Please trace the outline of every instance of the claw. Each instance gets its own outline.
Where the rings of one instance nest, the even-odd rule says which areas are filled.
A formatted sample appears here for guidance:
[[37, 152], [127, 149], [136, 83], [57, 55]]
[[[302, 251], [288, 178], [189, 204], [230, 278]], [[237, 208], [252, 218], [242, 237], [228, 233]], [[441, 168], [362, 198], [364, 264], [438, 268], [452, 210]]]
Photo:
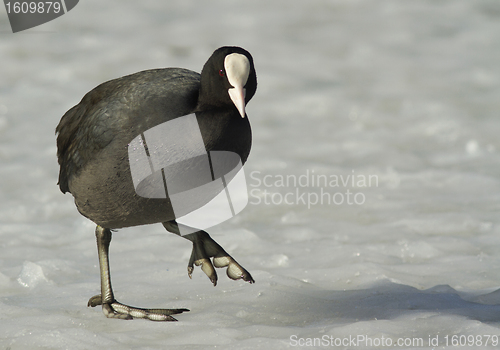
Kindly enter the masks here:
[[242, 279], [245, 281], [250, 282], [251, 284], [255, 282], [249, 272], [236, 262], [232, 257], [228, 255], [228, 256], [217, 257], [213, 259], [214, 261], [214, 266], [221, 268], [227, 266], [227, 276], [231, 279], [235, 280]]
[[209, 278], [215, 287], [217, 283], [217, 275], [213, 266], [209, 259], [205, 258], [201, 258], [203, 259], [196, 260], [195, 263], [196, 267], [201, 265], [201, 269]]
[[94, 296], [89, 299], [87, 307], [95, 307], [99, 305], [102, 305], [102, 299], [100, 294]]
[[[191, 279], [194, 266], [192, 265], [201, 266], [202, 270], [210, 279], [214, 286], [216, 286], [218, 277], [214, 267], [219, 268], [227, 267], [227, 275], [230, 279], [235, 280], [242, 279], [247, 282], [254, 283], [254, 281], [249, 272], [240, 265], [218, 244], [207, 234], [205, 233], [199, 235], [197, 239], [193, 239], [193, 248], [188, 267], [188, 275]], [[213, 257], [213, 264], [210, 260], [210, 257]]]
[[[194, 244], [187, 268], [188, 276], [192, 279], [192, 273], [194, 269], [194, 265], [201, 266], [202, 271], [206, 274], [215, 286], [217, 282], [217, 275], [214, 267], [219, 268], [227, 267], [227, 276], [231, 279], [236, 280], [241, 279], [251, 283], [255, 282], [249, 272], [240, 265], [216, 242], [203, 230], [198, 231], [185, 235], [181, 235], [179, 225], [183, 225], [173, 221], [163, 222], [164, 227], [169, 231], [189, 240]], [[213, 263], [209, 260], [213, 257]]]

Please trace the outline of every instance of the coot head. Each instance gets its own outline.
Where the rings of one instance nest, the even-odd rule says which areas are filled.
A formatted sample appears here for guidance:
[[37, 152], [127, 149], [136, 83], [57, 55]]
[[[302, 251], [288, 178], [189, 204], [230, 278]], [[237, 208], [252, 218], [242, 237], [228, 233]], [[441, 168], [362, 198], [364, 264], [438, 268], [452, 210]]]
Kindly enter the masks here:
[[201, 76], [200, 93], [198, 103], [198, 109], [203, 110], [214, 108], [222, 108], [226, 106], [232, 108], [236, 107], [240, 115], [245, 118], [245, 106], [255, 93], [257, 86], [257, 80], [254, 66], [253, 59], [249, 52], [239, 47], [230, 47], [226, 46], [216, 50], [208, 60], [202, 69]]

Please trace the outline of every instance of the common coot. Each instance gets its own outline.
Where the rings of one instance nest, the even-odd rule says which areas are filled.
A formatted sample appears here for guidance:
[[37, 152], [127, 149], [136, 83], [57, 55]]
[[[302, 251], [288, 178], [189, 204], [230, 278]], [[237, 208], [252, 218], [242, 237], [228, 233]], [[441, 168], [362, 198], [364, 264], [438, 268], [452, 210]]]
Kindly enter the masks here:
[[[171, 315], [190, 310], [184, 309], [146, 309], [128, 306], [115, 300], [111, 285], [108, 253], [113, 229], [156, 223], [162, 223], [167, 230], [193, 242], [193, 249], [188, 265], [188, 274], [191, 278], [194, 265], [200, 266], [215, 286], [218, 281], [214, 267], [227, 267], [227, 275], [234, 280], [241, 279], [253, 283], [253, 277], [203, 230], [189, 229], [176, 222], [177, 216], [168, 194], [147, 196], [141, 195], [131, 170], [130, 147], [132, 141], [144, 136], [146, 132], [161, 125], [168, 126], [168, 135], [175, 135], [176, 142], [170, 142], [168, 149], [160, 150], [165, 158], [176, 157], [194, 159], [200, 143], [188, 129], [178, 128], [171, 121], [189, 117], [196, 122], [202, 145], [208, 154], [218, 152], [238, 155], [242, 164], [247, 160], [251, 146], [251, 128], [244, 108], [256, 92], [257, 82], [253, 59], [249, 52], [239, 47], [221, 47], [215, 51], [205, 64], [200, 74], [186, 69], [172, 68], [147, 70], [105, 82], [87, 93], [79, 103], [65, 113], [56, 129], [57, 139], [57, 153], [60, 169], [58, 186], [63, 193], [70, 192], [80, 213], [95, 223], [101, 282], [101, 293], [91, 298], [88, 305], [94, 307], [100, 304], [106, 317], [124, 319], [143, 318], [155, 321], [176, 321]], [[186, 168], [196, 167], [194, 162], [179, 162], [168, 173], [163, 169], [158, 176], [149, 175], [145, 188], [157, 188], [158, 182], [168, 183], [170, 174], [183, 179]], [[184, 213], [202, 206], [217, 194], [205, 191], [204, 195], [189, 200], [183, 208]], [[144, 144], [145, 153], [155, 152]]]

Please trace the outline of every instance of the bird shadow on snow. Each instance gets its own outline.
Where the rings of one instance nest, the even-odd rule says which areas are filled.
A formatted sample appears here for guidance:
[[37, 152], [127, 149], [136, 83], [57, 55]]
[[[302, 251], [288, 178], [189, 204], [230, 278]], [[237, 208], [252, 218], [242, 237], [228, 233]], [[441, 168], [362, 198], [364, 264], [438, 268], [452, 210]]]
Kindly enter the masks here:
[[408, 316], [426, 313], [435, 313], [439, 315], [455, 315], [486, 323], [500, 323], [500, 290], [481, 295], [458, 291], [447, 285], [440, 285], [424, 290], [388, 281], [383, 281], [367, 289], [334, 291], [328, 290], [319, 290], [313, 287], [304, 285], [291, 287], [278, 283], [272, 288], [274, 296], [269, 296], [272, 300], [272, 307], [276, 308], [274, 315], [279, 315], [275, 321], [282, 323], [296, 323], [297, 319], [291, 315], [300, 314], [300, 321], [303, 325], [320, 323], [325, 320], [347, 322], [367, 321], [377, 319], [394, 319], [400, 316]]

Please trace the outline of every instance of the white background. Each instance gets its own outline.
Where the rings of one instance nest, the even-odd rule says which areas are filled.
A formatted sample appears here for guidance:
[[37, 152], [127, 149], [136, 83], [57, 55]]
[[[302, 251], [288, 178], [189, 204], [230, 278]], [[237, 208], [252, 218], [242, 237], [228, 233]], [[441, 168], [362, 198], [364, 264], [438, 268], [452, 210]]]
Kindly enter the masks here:
[[[333, 337], [420, 338], [438, 337], [443, 348], [446, 335], [499, 335], [500, 307], [499, 163], [500, 141], [500, 5], [496, 0], [404, 1], [337, 0], [213, 1], [109, 1], [85, 0], [64, 16], [34, 29], [12, 35], [4, 10], [0, 10], [0, 349], [276, 349], [293, 348], [290, 337], [305, 338]], [[62, 115], [100, 82], [145, 69], [175, 66], [199, 71], [214, 49], [227, 44], [243, 46], [253, 54], [258, 74], [258, 92], [246, 109], [253, 127], [254, 143], [245, 174], [296, 176], [309, 173], [332, 175], [378, 175], [378, 186], [359, 188], [304, 186], [300, 193], [361, 191], [367, 200], [361, 205], [251, 204], [234, 219], [208, 232], [255, 277], [255, 285], [229, 280], [222, 269], [215, 289], [198, 267], [190, 281], [186, 272], [191, 243], [166, 232], [161, 225], [124, 229], [114, 233], [110, 254], [113, 283], [118, 301], [144, 307], [186, 307], [192, 311], [178, 316], [179, 323], [107, 320], [98, 308], [86, 308], [87, 299], [100, 291], [93, 223], [79, 215], [69, 194], [63, 195], [56, 185], [58, 173], [54, 129]], [[264, 186], [246, 177], [251, 189], [284, 195], [297, 189], [290, 187]]]

